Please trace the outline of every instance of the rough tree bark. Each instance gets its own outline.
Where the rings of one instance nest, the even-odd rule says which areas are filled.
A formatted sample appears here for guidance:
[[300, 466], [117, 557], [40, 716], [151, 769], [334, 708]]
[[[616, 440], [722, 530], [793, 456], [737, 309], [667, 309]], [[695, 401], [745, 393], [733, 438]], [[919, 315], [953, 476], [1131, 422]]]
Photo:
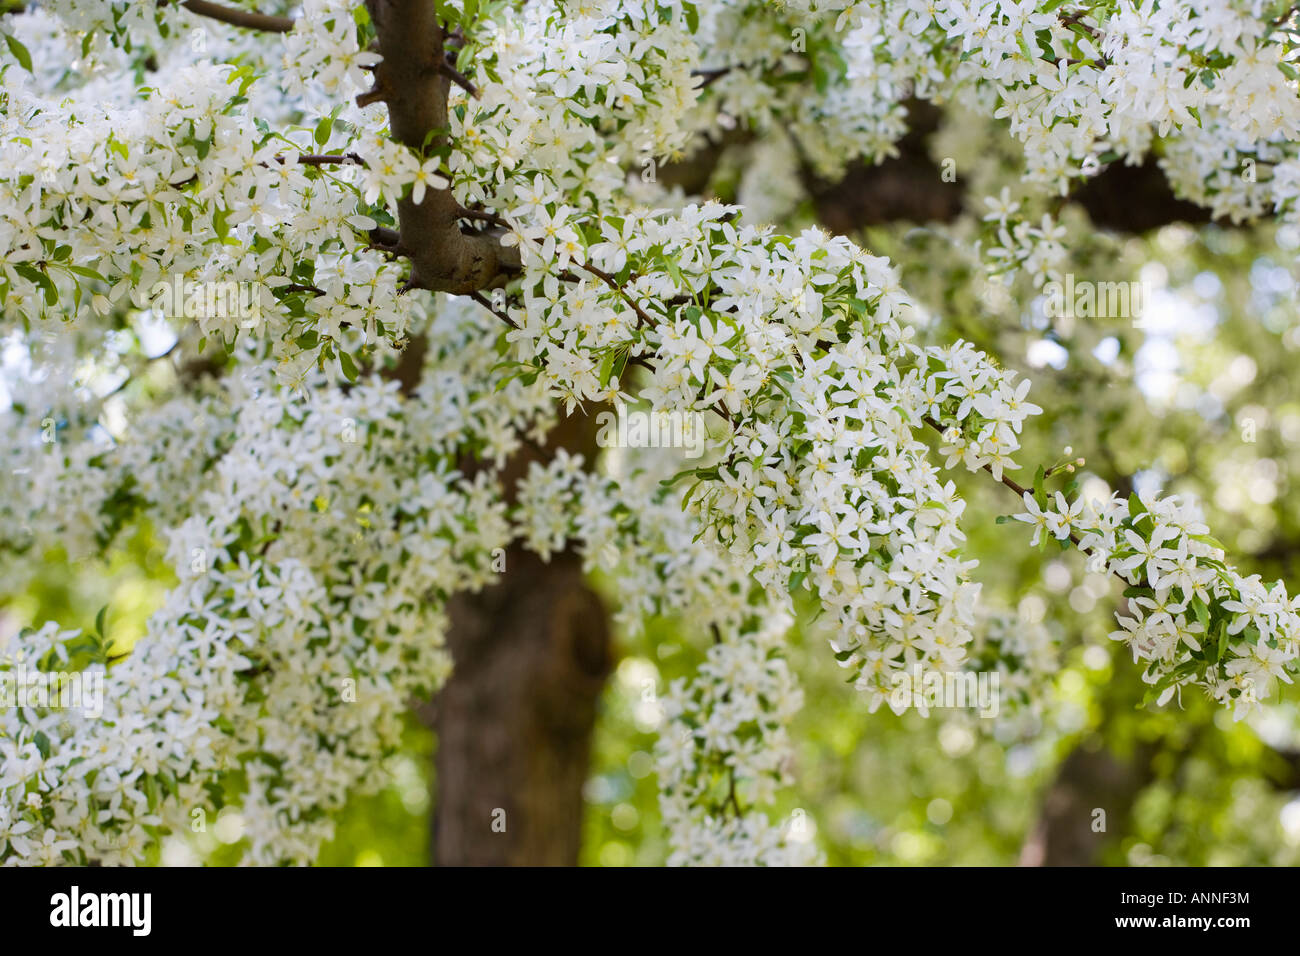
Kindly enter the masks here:
[[547, 563], [525, 551], [511, 549], [501, 583], [476, 595], [460, 595], [452, 600], [450, 643], [456, 670], [436, 700], [437, 774], [431, 858], [436, 865], [576, 865], [580, 847], [584, 787], [599, 695], [609, 668], [609, 637], [604, 608], [585, 583], [577, 556], [564, 554]]
[[[578, 556], [568, 551], [543, 562], [537, 555], [516, 547], [509, 550], [500, 582], [480, 593], [456, 595], [451, 601], [449, 642], [454, 662], [453, 674], [434, 702], [434, 725], [437, 736], [436, 777], [430, 858], [437, 865], [576, 865], [581, 842], [582, 798], [600, 694], [611, 666], [611, 645], [605, 607], [585, 582]], [[531, 462], [548, 460], [559, 447], [595, 458], [593, 419], [578, 412], [558, 424], [544, 449], [525, 448], [507, 464], [501, 481], [508, 500]]]
[[[448, 95], [455, 72], [448, 62], [445, 26], [438, 21], [433, 0], [368, 0], [367, 6], [376, 30], [380, 60], [374, 71], [374, 87], [356, 99], [361, 107], [382, 101], [387, 107], [392, 138], [424, 156], [433, 157], [448, 143], [445, 131], [449, 128]], [[518, 250], [502, 246], [496, 233], [463, 228], [458, 224], [465, 214], [449, 190], [429, 188], [418, 203], [410, 196], [398, 200], [398, 233], [376, 243], [381, 248], [410, 260], [409, 287], [468, 295], [504, 282], [505, 274], [519, 269]]]

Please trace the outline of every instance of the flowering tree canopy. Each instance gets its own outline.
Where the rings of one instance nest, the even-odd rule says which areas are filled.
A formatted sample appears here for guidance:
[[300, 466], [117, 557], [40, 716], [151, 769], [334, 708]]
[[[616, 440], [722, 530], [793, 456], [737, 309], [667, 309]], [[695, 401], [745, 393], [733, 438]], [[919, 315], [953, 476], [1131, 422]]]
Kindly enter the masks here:
[[[1070, 277], [1076, 243], [1064, 205], [1106, 169], [1154, 161], [1177, 199], [1244, 228], [1300, 227], [1298, 25], [1288, 6], [1263, 0], [1021, 0], [389, 0], [240, 4], [51, 0], [1, 18], [0, 308], [11, 406], [0, 417], [0, 582], [18, 594], [50, 548], [78, 558], [109, 554], [137, 527], [164, 534], [175, 584], [129, 653], [97, 634], [40, 622], [9, 640], [2, 667], [105, 675], [106, 702], [93, 717], [37, 704], [0, 710], [0, 856], [6, 863], [135, 863], [200, 807], [239, 806], [250, 863], [311, 862], [336, 813], [398, 742], [403, 712], [449, 677], [447, 600], [491, 583], [509, 546], [547, 557], [571, 547], [613, 582], [619, 624], [634, 636], [651, 615], [675, 615], [711, 645], [697, 676], [669, 688], [657, 763], [673, 862], [812, 862], [816, 852], [762, 810], [790, 775], [789, 723], [802, 697], [782, 644], [793, 617], [814, 613], [855, 692], [897, 710], [900, 674], [1000, 672], [1025, 708], [1054, 664], [1050, 638], [987, 598], [963, 528], [965, 471], [1004, 486], [1019, 545], [1080, 551], [1090, 570], [1123, 580], [1115, 639], [1140, 663], [1153, 707], [1198, 687], [1240, 719], [1272, 699], [1300, 656], [1300, 600], [1237, 567], [1193, 500], [1149, 492], [1085, 494], [1074, 452], [1038, 468], [1019, 453], [1040, 412], [1029, 382], [962, 331], [970, 292], [1050, 297]], [[807, 222], [800, 183], [897, 157], [912, 116], [936, 103], [1010, 144], [980, 158], [977, 136], [938, 147], [987, 200], [932, 256], [949, 264], [909, 288], [889, 259]], [[669, 448], [613, 448], [597, 461], [562, 451], [506, 487], [507, 462], [565, 417], [635, 407], [706, 429], [702, 458]], [[670, 176], [706, 151], [741, 141], [746, 155], [731, 202]]]

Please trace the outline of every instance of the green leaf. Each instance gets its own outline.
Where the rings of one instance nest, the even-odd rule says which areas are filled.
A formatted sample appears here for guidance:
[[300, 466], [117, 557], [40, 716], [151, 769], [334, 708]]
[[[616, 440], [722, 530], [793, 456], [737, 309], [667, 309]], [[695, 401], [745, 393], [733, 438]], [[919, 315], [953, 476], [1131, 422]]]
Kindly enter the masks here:
[[43, 271], [27, 264], [23, 263], [13, 266], [16, 272], [41, 287], [47, 305], [55, 305], [58, 300], [58, 289], [47, 274]]
[[1207, 635], [1209, 632], [1209, 609], [1203, 600], [1198, 595], [1193, 602], [1193, 609], [1198, 622], [1205, 628]]
[[607, 387], [613, 372], [614, 365], [617, 355], [617, 351], [613, 349], [609, 349], [606, 353], [602, 360], [599, 370], [599, 379], [601, 388]]
[[1134, 524], [1147, 512], [1136, 492], [1132, 492], [1129, 497], [1128, 502], [1128, 508], [1129, 514]]
[[682, 276], [676, 262], [670, 257], [664, 257], [662, 261], [665, 268], [675, 285], [682, 285]]
[[324, 146], [328, 141], [330, 137], [334, 120], [332, 117], [323, 117], [317, 124], [313, 136], [314, 142], [319, 146]]
[[102, 639], [105, 637], [105, 626], [106, 613], [108, 609], [108, 605], [104, 605], [99, 611], [96, 616], [94, 625], [96, 634]]
[[50, 740], [45, 733], [41, 731], [37, 731], [34, 736], [33, 741], [42, 757], [48, 759], [51, 752]]
[[358, 376], [358, 370], [352, 357], [340, 349], [339, 354], [340, 365], [344, 374], [349, 380], [355, 382]]
[[699, 13], [698, 9], [694, 3], [686, 2], [682, 5], [688, 29], [691, 34], [697, 33], [699, 28]]
[[69, 264], [66, 268], [75, 274], [83, 277], [97, 280], [103, 282], [109, 281], [97, 271], [87, 267]]
[[26, 47], [15, 37], [9, 34], [5, 34], [5, 40], [9, 50], [28, 73], [34, 73], [31, 56]]
[[1033, 484], [1034, 497], [1040, 509], [1047, 507], [1047, 498], [1044, 486], [1045, 476], [1045, 469], [1040, 465], [1036, 471]]

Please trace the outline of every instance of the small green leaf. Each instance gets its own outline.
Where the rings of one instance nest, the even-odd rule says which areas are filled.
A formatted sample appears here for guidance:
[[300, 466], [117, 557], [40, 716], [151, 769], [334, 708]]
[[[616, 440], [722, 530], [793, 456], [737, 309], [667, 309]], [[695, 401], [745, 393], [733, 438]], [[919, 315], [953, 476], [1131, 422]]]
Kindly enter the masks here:
[[349, 380], [355, 382], [358, 376], [358, 370], [352, 357], [340, 349], [339, 354], [340, 365], [344, 374]]
[[314, 131], [313, 138], [317, 146], [324, 146], [328, 141], [330, 137], [334, 120], [332, 117], [323, 117], [317, 124]]
[[13, 266], [16, 272], [41, 287], [47, 305], [55, 305], [58, 300], [58, 290], [54, 283], [44, 271], [23, 263]]
[[9, 34], [5, 34], [5, 40], [9, 50], [28, 73], [34, 73], [31, 56], [26, 47], [15, 37]]
[[687, 2], [683, 4], [683, 9], [688, 29], [691, 34], [697, 33], [699, 28], [699, 13], [698, 9], [694, 3]]
[[83, 277], [97, 280], [103, 282], [108, 282], [100, 273], [87, 267], [69, 264], [66, 268], [75, 274]]
[[1209, 609], [1203, 600], [1198, 595], [1193, 602], [1193, 607], [1195, 615], [1198, 621], [1208, 634], [1209, 626]]
[[602, 389], [608, 386], [613, 370], [617, 354], [617, 350], [611, 349], [606, 352], [602, 360], [599, 370], [599, 382]]

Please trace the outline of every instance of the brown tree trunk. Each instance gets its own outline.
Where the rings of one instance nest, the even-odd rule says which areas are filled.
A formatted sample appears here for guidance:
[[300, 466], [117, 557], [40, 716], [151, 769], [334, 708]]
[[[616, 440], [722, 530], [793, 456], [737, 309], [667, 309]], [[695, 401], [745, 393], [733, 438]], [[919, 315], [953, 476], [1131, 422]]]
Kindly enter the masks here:
[[[1091, 749], [1082, 745], [1073, 750], [1062, 763], [1044, 798], [1038, 822], [1023, 847], [1020, 862], [1021, 866], [1096, 866], [1101, 861], [1102, 851], [1113, 843], [1115, 836], [1126, 831], [1134, 800], [1154, 778], [1152, 760], [1159, 748], [1154, 743], [1142, 742], [1126, 760], [1104, 749]], [[1097, 830], [1098, 821], [1104, 821], [1104, 830]], [[1097, 815], [1097, 810], [1104, 811], [1104, 817]]]
[[522, 549], [510, 551], [502, 581], [477, 595], [459, 595], [451, 602], [450, 644], [456, 669], [436, 701], [437, 775], [431, 857], [436, 865], [576, 865], [580, 846], [583, 785], [586, 779], [597, 701], [609, 667], [609, 637], [604, 608], [584, 582], [579, 560], [571, 554], [557, 556], [548, 564]]
[[[579, 557], [568, 551], [545, 561], [522, 548], [511, 547], [498, 582], [478, 593], [455, 595], [449, 603], [449, 644], [455, 666], [451, 677], [432, 704], [437, 743], [431, 859], [435, 865], [576, 865], [580, 848], [583, 799], [598, 700], [611, 665], [612, 654], [606, 609], [584, 580]], [[508, 499], [531, 462], [547, 461], [559, 446], [583, 454], [590, 465], [596, 452], [594, 413], [569, 416], [554, 429], [545, 448], [526, 448], [503, 469], [502, 484]]]

